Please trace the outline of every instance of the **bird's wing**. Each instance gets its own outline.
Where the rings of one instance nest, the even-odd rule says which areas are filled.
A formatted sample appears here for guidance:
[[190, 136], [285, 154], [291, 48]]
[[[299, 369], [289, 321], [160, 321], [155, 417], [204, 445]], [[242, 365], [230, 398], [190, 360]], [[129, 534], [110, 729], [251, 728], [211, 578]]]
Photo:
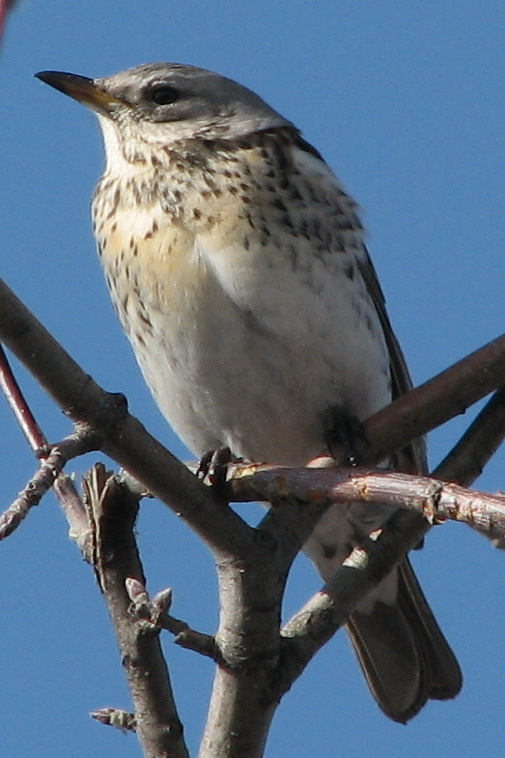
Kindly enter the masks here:
[[[393, 331], [385, 305], [385, 298], [372, 262], [365, 247], [362, 255], [358, 258], [359, 269], [370, 296], [374, 303], [383, 331], [389, 354], [392, 385], [392, 394], [393, 400], [412, 389], [412, 382], [401, 347]], [[428, 469], [426, 455], [426, 447], [424, 438], [417, 438], [407, 446], [397, 453], [394, 467], [402, 470], [421, 473], [426, 473]]]

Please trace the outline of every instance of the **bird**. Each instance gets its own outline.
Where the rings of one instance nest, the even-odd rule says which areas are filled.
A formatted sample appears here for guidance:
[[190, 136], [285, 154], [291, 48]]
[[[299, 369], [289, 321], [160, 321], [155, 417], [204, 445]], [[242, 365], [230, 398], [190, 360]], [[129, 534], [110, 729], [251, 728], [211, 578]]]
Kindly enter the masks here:
[[[318, 151], [305, 140], [298, 128], [247, 87], [211, 71], [180, 63], [147, 63], [101, 79], [54, 71], [40, 72], [35, 76], [90, 108], [97, 115], [105, 147], [105, 167], [92, 198], [93, 228], [111, 299], [153, 397], [175, 432], [197, 456], [227, 447], [238, 459], [302, 467], [328, 451], [328, 413], [351, 426], [354, 419], [361, 422], [411, 388], [411, 380], [386, 310], [384, 296], [369, 255], [357, 206]], [[383, 713], [398, 723], [406, 723], [431, 699], [453, 699], [463, 685], [460, 667], [434, 617], [407, 558], [359, 604], [345, 626], [371, 692]], [[321, 518], [303, 549], [326, 582], [356, 545], [386, 521], [393, 509], [380, 504], [351, 504], [331, 507]], [[412, 472], [426, 472], [424, 443], [418, 439], [384, 464]]]

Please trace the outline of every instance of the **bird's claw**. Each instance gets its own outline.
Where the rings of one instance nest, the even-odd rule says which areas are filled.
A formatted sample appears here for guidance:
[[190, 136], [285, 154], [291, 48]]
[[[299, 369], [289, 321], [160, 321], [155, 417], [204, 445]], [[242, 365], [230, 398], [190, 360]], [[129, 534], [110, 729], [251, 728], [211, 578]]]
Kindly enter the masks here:
[[236, 460], [232, 455], [231, 450], [227, 447], [217, 449], [208, 451], [201, 457], [197, 471], [197, 476], [202, 480], [206, 480], [210, 485], [215, 494], [222, 500], [227, 500], [224, 495], [227, 473], [227, 465]]

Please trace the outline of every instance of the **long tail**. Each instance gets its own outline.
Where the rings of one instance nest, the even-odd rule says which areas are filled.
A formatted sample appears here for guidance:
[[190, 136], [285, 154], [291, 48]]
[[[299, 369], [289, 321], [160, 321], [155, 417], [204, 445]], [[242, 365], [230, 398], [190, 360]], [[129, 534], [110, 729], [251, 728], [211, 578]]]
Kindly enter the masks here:
[[438, 625], [407, 558], [398, 569], [398, 590], [395, 604], [391, 604], [377, 600], [371, 613], [354, 612], [349, 619], [347, 630], [370, 689], [379, 706], [387, 716], [400, 723], [405, 723], [415, 715], [429, 699], [450, 699], [457, 695], [462, 685], [462, 675], [457, 661]]

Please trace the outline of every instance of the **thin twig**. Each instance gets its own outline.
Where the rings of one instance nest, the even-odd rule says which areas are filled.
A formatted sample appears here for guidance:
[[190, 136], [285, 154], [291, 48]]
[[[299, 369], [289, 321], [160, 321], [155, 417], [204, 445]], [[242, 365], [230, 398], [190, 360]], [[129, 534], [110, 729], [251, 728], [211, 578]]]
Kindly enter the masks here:
[[0, 539], [5, 539], [16, 529], [32, 507], [38, 504], [41, 498], [50, 487], [54, 485], [55, 480], [59, 475], [66, 460], [61, 454], [60, 450], [56, 448], [51, 453], [41, 464], [39, 469], [18, 496], [0, 517]]
[[219, 653], [214, 637], [197, 631], [191, 628], [187, 623], [168, 614], [172, 599], [172, 592], [170, 588], [160, 591], [151, 601], [144, 585], [138, 579], [127, 577], [125, 584], [127, 593], [132, 603], [130, 611], [135, 617], [145, 620], [155, 627], [166, 630], [174, 635], [174, 643], [217, 661], [220, 660]]
[[38, 504], [47, 490], [52, 486], [69, 523], [72, 537], [84, 546], [88, 533], [86, 515], [78, 494], [70, 477], [62, 474], [63, 467], [68, 460], [96, 448], [96, 437], [91, 429], [83, 425], [76, 428], [75, 432], [53, 447], [49, 445], [28, 404], [13, 373], [3, 347], [0, 344], [0, 386], [16, 418], [31, 449], [42, 462], [39, 469], [12, 504], [0, 516], [0, 540], [4, 539], [15, 531], [32, 507]]
[[13, 373], [2, 345], [0, 345], [0, 388], [3, 392], [31, 449], [35, 452], [46, 445], [47, 441], [43, 433], [35, 419], [22, 393], [18, 383]]
[[[93, 433], [83, 427], [48, 449], [48, 453], [41, 456], [41, 463], [38, 470], [18, 496], [0, 516], [0, 540], [4, 539], [14, 532], [31, 508], [37, 505], [47, 490], [53, 487], [62, 508], [67, 517], [73, 538], [77, 540], [83, 539], [87, 531], [87, 523], [82, 505], [78, 505], [80, 499], [70, 478], [62, 475], [63, 466], [70, 459], [95, 449], [95, 439]], [[32, 422], [39, 429], [21, 393], [19, 391], [19, 407], [28, 409], [30, 421], [28, 425], [32, 428]], [[40, 431], [40, 436], [32, 437], [32, 441], [45, 443], [44, 435]], [[23, 413], [22, 418], [26, 421], [28, 414]], [[20, 419], [20, 413], [15, 414]]]

